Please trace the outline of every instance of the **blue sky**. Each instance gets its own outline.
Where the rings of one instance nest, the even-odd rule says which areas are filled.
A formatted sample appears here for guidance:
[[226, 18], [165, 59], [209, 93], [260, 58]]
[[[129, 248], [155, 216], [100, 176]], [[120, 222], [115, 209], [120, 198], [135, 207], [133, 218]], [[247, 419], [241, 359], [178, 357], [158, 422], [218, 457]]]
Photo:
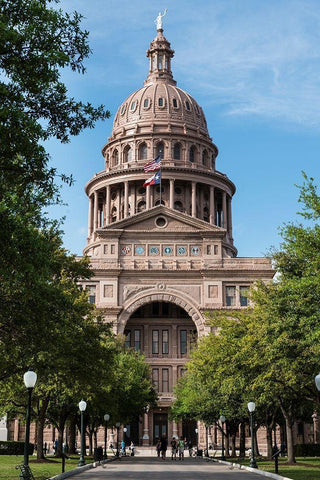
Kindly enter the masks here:
[[97, 105], [102, 103], [111, 111], [112, 117], [105, 122], [99, 122], [94, 130], [87, 130], [64, 146], [52, 140], [47, 146], [52, 158], [52, 164], [60, 171], [73, 174], [76, 180], [74, 187], [63, 187], [63, 198], [67, 205], [53, 208], [49, 213], [58, 217], [65, 216], [63, 228], [65, 247], [73, 253], [80, 254], [86, 243], [88, 207], [84, 186], [93, 175], [103, 169], [101, 150], [111, 133], [113, 117], [118, 107], [128, 95], [142, 86], [148, 72], [147, 48], [156, 34], [154, 20], [160, 10], [168, 9], [164, 22], [164, 34], [175, 51], [172, 67], [173, 74], [178, 86], [192, 95], [203, 108], [211, 137], [219, 150], [216, 166], [234, 182], [237, 188], [233, 201], [233, 236], [240, 256], [263, 256], [272, 245], [278, 246], [280, 241], [278, 229], [284, 222], [299, 219], [295, 214], [299, 210], [297, 185], [302, 183], [302, 170], [319, 181], [320, 168], [320, 0], [167, 0], [165, 4], [143, 0], [62, 0], [60, 7], [70, 12], [76, 10], [84, 15], [83, 27], [90, 32], [90, 45], [94, 53], [86, 63], [87, 72], [83, 76], [66, 71], [62, 74], [71, 96]]

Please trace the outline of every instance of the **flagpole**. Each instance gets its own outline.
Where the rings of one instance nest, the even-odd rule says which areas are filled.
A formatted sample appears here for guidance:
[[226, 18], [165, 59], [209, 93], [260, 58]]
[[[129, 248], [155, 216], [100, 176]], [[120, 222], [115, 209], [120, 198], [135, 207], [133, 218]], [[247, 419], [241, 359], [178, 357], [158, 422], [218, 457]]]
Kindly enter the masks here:
[[162, 180], [162, 176], [161, 167], [160, 169], [160, 207], [162, 204], [162, 183], [161, 185]]

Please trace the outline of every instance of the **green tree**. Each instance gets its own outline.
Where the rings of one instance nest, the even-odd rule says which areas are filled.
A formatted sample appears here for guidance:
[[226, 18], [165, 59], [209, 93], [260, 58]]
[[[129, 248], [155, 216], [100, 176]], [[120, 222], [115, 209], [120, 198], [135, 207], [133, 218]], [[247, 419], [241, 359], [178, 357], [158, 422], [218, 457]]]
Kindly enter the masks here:
[[81, 16], [76, 12], [70, 15], [55, 8], [58, 2], [47, 0], [0, 0], [0, 223], [2, 228], [0, 239], [0, 297], [1, 301], [0, 320], [0, 379], [4, 379], [18, 372], [22, 372], [31, 361], [34, 353], [48, 348], [46, 332], [51, 330], [53, 285], [51, 280], [60, 271], [55, 269], [55, 251], [61, 237], [58, 225], [47, 221], [42, 210], [53, 202], [60, 202], [58, 181], [64, 180], [72, 183], [72, 177], [68, 177], [49, 166], [49, 156], [44, 147], [44, 142], [52, 137], [64, 143], [87, 127], [92, 128], [97, 120], [107, 118], [110, 114], [101, 106], [95, 108], [91, 104], [76, 100], [68, 94], [67, 88], [61, 80], [62, 69], [69, 68], [74, 72], [85, 73], [84, 60], [91, 54], [88, 42], [88, 32], [81, 30]]

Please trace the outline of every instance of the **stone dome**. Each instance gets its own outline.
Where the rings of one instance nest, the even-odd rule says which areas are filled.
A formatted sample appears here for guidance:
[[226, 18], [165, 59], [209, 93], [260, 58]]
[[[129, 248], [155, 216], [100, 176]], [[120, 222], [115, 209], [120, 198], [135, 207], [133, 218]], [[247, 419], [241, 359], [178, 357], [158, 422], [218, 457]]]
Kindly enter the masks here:
[[145, 123], [149, 124], [155, 121], [165, 121], [172, 124], [181, 124], [192, 130], [199, 129], [203, 135], [208, 135], [206, 120], [202, 109], [193, 97], [181, 89], [176, 86], [166, 82], [152, 82], [152, 81], [130, 95], [120, 106], [116, 114], [113, 126], [113, 133], [117, 134], [119, 128], [130, 127], [130, 124], [137, 124], [141, 125]]
[[186, 92], [176, 86], [176, 82], [173, 78], [171, 70], [171, 60], [174, 54], [167, 39], [163, 35], [163, 31], [161, 29], [157, 31], [157, 35], [151, 43], [147, 53], [150, 62], [148, 75], [143, 87], [131, 94], [120, 106], [115, 116], [111, 138], [120, 137], [118, 136], [133, 128], [143, 128], [149, 125], [156, 124], [169, 125], [182, 130], [196, 132], [206, 138], [209, 137], [206, 120], [202, 109], [193, 97]]

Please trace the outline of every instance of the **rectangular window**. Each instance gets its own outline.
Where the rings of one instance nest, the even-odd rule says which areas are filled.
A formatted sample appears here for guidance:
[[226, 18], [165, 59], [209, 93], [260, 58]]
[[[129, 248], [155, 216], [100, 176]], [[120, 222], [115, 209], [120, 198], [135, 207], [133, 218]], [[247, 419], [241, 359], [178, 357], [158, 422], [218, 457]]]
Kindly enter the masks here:
[[247, 292], [249, 287], [247, 286], [240, 286], [240, 305], [243, 306], [248, 306], [248, 301]]
[[234, 286], [227, 286], [226, 289], [226, 306], [235, 306], [236, 304], [236, 287]]
[[180, 353], [182, 354], [186, 354], [187, 352], [187, 330], [180, 330]]
[[162, 354], [168, 354], [169, 352], [169, 334], [168, 330], [163, 330], [162, 333]]
[[115, 246], [113, 243], [111, 246], [111, 254], [115, 254]]
[[159, 389], [159, 369], [157, 368], [153, 368], [152, 371], [152, 383], [154, 388], [158, 393]]
[[88, 294], [88, 300], [90, 304], [95, 304], [96, 298], [96, 287], [91, 285], [87, 286], [86, 285], [86, 290]]
[[190, 330], [189, 333], [189, 344], [190, 352], [193, 349], [196, 344], [197, 338], [197, 331], [195, 330]]
[[140, 330], [134, 330], [134, 347], [136, 351], [140, 351], [141, 349], [141, 334]]
[[152, 353], [155, 354], [159, 354], [159, 330], [153, 330], [152, 333]]
[[163, 369], [162, 370], [162, 392], [169, 392], [169, 369], [165, 368]]
[[125, 333], [125, 346], [128, 348], [132, 347], [131, 346], [131, 331], [129, 330], [127, 330], [123, 333]]

